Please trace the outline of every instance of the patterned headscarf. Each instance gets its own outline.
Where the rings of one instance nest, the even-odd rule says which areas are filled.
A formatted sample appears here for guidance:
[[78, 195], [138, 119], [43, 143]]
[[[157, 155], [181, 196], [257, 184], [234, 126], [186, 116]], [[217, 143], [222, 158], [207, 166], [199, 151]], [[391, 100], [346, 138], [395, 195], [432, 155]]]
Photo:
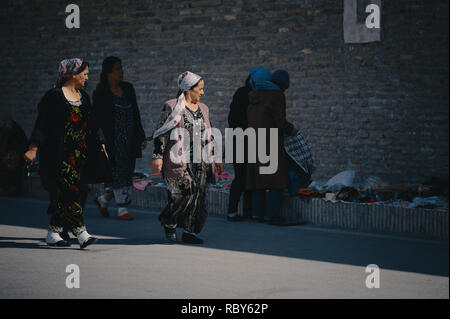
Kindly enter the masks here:
[[200, 76], [188, 71], [185, 72], [179, 75], [177, 83], [180, 90], [184, 92], [188, 91], [193, 86], [199, 82], [202, 78]]
[[179, 90], [182, 92], [179, 96], [176, 104], [171, 113], [163, 125], [153, 133], [153, 139], [167, 132], [177, 126], [181, 120], [182, 115], [186, 105], [185, 95], [183, 93], [189, 90], [195, 85], [203, 79], [200, 76], [188, 71], [180, 74], [177, 81]]
[[72, 75], [76, 74], [79, 70], [83, 62], [81, 59], [77, 58], [73, 58], [71, 59], [66, 59], [61, 61], [59, 65], [58, 74], [58, 78], [56, 82], [55, 87], [60, 87], [66, 81], [71, 78]]

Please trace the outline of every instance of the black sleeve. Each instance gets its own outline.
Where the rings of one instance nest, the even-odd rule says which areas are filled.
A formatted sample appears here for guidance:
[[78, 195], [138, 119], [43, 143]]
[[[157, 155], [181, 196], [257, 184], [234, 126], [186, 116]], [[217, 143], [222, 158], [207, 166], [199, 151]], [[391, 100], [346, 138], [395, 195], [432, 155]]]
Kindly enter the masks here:
[[31, 134], [30, 141], [30, 145], [33, 144], [40, 146], [45, 145], [47, 139], [49, 135], [50, 121], [52, 99], [52, 95], [48, 92], [42, 98], [37, 107], [38, 113], [33, 130]]
[[128, 83], [129, 89], [133, 104], [135, 108], [135, 124], [137, 128], [138, 132], [138, 137], [141, 142], [142, 142], [147, 139], [146, 138], [145, 132], [143, 129], [139, 108], [137, 104], [137, 99], [136, 95], [135, 90], [132, 84]]
[[273, 103], [269, 106], [271, 106], [271, 110], [272, 116], [275, 122], [276, 127], [280, 129], [285, 133], [289, 135], [295, 136], [297, 132], [297, 131], [293, 125], [286, 118], [286, 103], [284, 94], [283, 93], [282, 97], [278, 103]]
[[91, 120], [91, 126], [92, 130], [96, 133], [99, 140], [101, 144], [105, 144], [105, 137], [102, 129], [100, 123], [100, 113], [99, 111], [101, 107], [101, 103], [100, 94], [98, 90], [94, 90], [93, 95], [92, 107]]
[[228, 117], [228, 121], [230, 128], [234, 128], [238, 127], [245, 128], [247, 127], [247, 115], [246, 113], [248, 105], [248, 97], [247, 92], [244, 88], [240, 88], [234, 93], [232, 101], [230, 105], [230, 112]]
[[24, 131], [20, 125], [17, 122], [13, 121], [13, 134], [12, 141], [13, 139], [13, 144], [12, 146], [15, 151], [20, 152], [26, 153], [28, 145], [28, 140]]

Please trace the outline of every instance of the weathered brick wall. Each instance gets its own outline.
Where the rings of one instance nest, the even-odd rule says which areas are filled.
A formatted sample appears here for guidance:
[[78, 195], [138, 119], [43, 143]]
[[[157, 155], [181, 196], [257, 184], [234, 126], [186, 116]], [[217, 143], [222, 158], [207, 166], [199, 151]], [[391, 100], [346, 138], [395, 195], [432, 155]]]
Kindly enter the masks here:
[[[190, 70], [206, 78], [206, 94], [203, 101], [210, 107], [213, 124], [223, 131], [227, 124], [228, 107], [234, 92], [244, 81], [251, 66], [263, 65], [272, 70], [283, 68], [291, 73], [291, 87], [286, 93], [289, 119], [303, 131], [311, 147], [317, 168], [314, 179], [325, 180], [344, 169], [355, 169], [359, 181], [373, 174], [393, 183], [421, 182], [428, 175], [448, 175], [448, 1], [416, 1], [406, 0], [382, 1], [382, 41], [368, 44], [345, 44], [343, 37], [343, 0], [306, 0], [264, 1], [260, 0], [162, 1], [75, 1], [81, 9], [81, 29], [65, 28], [65, 6], [71, 2], [44, 0], [11, 0], [2, 2], [0, 15], [1, 51], [0, 68], [1, 107], [11, 109], [15, 118], [29, 135], [36, 116], [36, 106], [43, 93], [53, 85], [58, 61], [68, 57], [82, 57], [91, 63], [89, 90], [90, 95], [98, 81], [102, 60], [109, 55], [116, 55], [123, 60], [126, 79], [135, 85], [145, 130], [148, 135], [153, 131], [164, 101], [176, 95], [176, 78], [181, 71]], [[151, 148], [147, 148], [144, 159], [138, 161], [140, 168], [149, 165]]]

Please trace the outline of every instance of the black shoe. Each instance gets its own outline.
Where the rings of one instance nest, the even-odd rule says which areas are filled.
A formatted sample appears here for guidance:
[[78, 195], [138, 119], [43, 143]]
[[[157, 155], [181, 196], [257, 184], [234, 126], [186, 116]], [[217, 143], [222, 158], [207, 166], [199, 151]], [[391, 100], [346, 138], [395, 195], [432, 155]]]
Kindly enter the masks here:
[[83, 249], [92, 244], [96, 243], [98, 239], [95, 237], [89, 237], [91, 238], [87, 239], [84, 243], [80, 245], [80, 249]]
[[239, 215], [235, 215], [233, 216], [227, 215], [227, 221], [235, 222], [236, 221], [241, 221], [245, 219], [243, 217]]
[[245, 220], [251, 220], [252, 218], [252, 216], [251, 211], [244, 211], [242, 217]]
[[55, 243], [48, 243], [47, 241], [47, 245], [50, 246], [63, 247], [67, 247], [71, 245], [70, 243], [64, 240], [61, 240]]
[[252, 217], [251, 219], [253, 222], [262, 223], [264, 222], [264, 218], [262, 217]]
[[66, 231], [64, 231], [60, 233], [60, 236], [63, 240], [68, 242], [69, 244], [71, 239], [69, 233]]
[[183, 232], [182, 239], [183, 242], [193, 244], [202, 244], [203, 242], [203, 240], [194, 235], [189, 233]]
[[177, 241], [177, 237], [176, 228], [164, 227], [164, 231], [165, 231], [166, 238], [169, 242], [170, 243], [176, 243]]
[[278, 217], [268, 221], [266, 222], [271, 225], [282, 226], [290, 226], [303, 225], [307, 223], [303, 221], [287, 221], [283, 219]]

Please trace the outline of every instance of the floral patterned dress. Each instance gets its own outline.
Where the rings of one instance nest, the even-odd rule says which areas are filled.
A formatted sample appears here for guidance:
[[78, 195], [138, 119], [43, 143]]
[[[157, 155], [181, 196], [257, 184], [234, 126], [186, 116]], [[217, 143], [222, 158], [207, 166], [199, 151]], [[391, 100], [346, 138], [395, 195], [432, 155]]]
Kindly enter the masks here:
[[65, 228], [70, 229], [75, 235], [87, 229], [83, 219], [83, 208], [87, 193], [87, 186], [80, 183], [81, 177], [82, 169], [86, 162], [87, 156], [87, 145], [86, 141], [89, 116], [86, 111], [82, 106], [82, 101], [75, 102], [67, 101], [70, 106], [70, 111], [65, 124], [65, 134], [63, 140], [62, 166], [56, 190], [51, 196], [50, 214], [52, 215], [50, 223], [49, 230], [60, 232]]
[[[165, 178], [168, 192], [168, 203], [162, 212], [159, 217], [162, 226], [172, 227], [179, 227], [191, 233], [199, 233], [203, 227], [208, 214], [206, 209], [205, 200], [205, 192], [208, 179], [208, 174], [211, 174], [209, 165], [202, 159], [200, 163], [193, 163], [193, 146], [194, 126], [199, 124], [199, 131], [202, 136], [206, 128], [204, 119], [200, 108], [195, 112], [186, 107], [184, 114], [184, 128], [190, 133], [190, 162], [186, 164], [187, 166], [183, 176], [175, 177]], [[163, 158], [164, 151], [170, 136], [170, 131], [154, 139], [155, 146], [152, 158]], [[165, 121], [171, 112], [171, 108], [166, 105], [163, 110], [160, 120], [159, 127], [163, 125]], [[202, 139], [201, 145], [202, 149], [205, 147], [206, 142]]]

